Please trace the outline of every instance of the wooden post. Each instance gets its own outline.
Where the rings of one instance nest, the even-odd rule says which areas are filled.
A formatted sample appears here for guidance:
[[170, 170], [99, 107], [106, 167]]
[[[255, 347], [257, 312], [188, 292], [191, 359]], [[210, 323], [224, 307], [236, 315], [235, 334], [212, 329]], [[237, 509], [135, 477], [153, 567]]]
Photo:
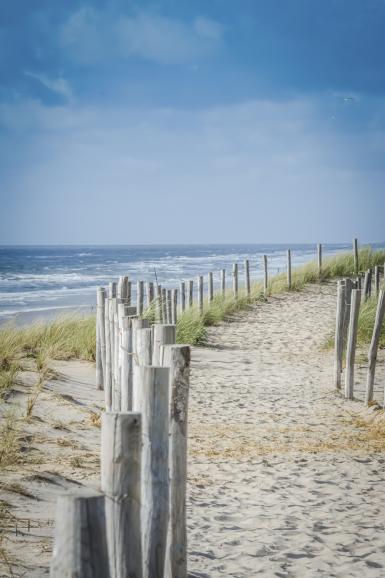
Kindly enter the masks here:
[[178, 296], [178, 290], [173, 288], [172, 293], [172, 300], [171, 298], [172, 304], [172, 314], [171, 323], [174, 325], [178, 324], [177, 323], [177, 316]]
[[50, 570], [51, 578], [81, 577], [86, 578], [110, 578], [106, 533], [105, 499], [103, 495], [88, 492], [78, 495], [67, 492], [58, 498], [56, 510], [56, 523], [53, 553]]
[[289, 290], [291, 290], [292, 284], [292, 269], [291, 254], [291, 250], [287, 250], [287, 285]]
[[190, 356], [190, 347], [185, 345], [162, 346], [163, 365], [170, 367], [170, 442], [169, 450], [170, 490], [170, 524], [168, 536], [166, 563], [166, 576], [181, 578], [187, 578], [187, 544], [186, 521], [186, 492], [187, 470], [187, 438]]
[[104, 384], [105, 400], [105, 407], [106, 411], [110, 411], [112, 406], [112, 374], [111, 351], [111, 346], [110, 323], [109, 312], [111, 307], [110, 303], [110, 299], [108, 298], [105, 304], [105, 335], [106, 351], [105, 374]]
[[136, 342], [135, 349], [134, 364], [139, 365], [143, 365], [147, 366], [152, 364], [152, 332], [151, 328], [136, 329]]
[[380, 336], [384, 318], [385, 308], [385, 293], [382, 289], [379, 294], [379, 295], [373, 332], [368, 354], [368, 363], [369, 361], [367, 376], [366, 394], [365, 401], [368, 406], [373, 398], [373, 394], [376, 363]]
[[104, 386], [105, 362], [105, 288], [98, 288], [97, 293], [97, 303], [96, 326], [96, 383], [97, 389], [102, 390]]
[[345, 388], [345, 397], [349, 399], [353, 399], [354, 391], [354, 368], [356, 347], [359, 311], [360, 307], [361, 291], [355, 288], [352, 292], [348, 338], [347, 347], [346, 365]]
[[164, 323], [168, 322], [167, 321], [168, 314], [167, 307], [167, 290], [164, 288], [162, 288], [162, 318]]
[[213, 284], [213, 274], [214, 273], [210, 272], [208, 274], [208, 303], [210, 304], [213, 300], [214, 295]]
[[364, 303], [370, 297], [371, 291], [371, 278], [372, 274], [370, 269], [369, 269], [365, 272], [364, 285], [363, 293], [363, 297]]
[[137, 332], [142, 329], [149, 328], [150, 328], [150, 323], [148, 319], [133, 319], [132, 322], [132, 345], [134, 354], [138, 353], [137, 352]]
[[352, 280], [348, 278], [342, 281], [345, 288], [345, 293], [344, 300], [345, 298], [344, 311], [343, 334], [343, 347], [345, 347], [347, 342], [348, 331], [350, 319], [351, 304], [353, 285]]
[[193, 292], [193, 286], [194, 284], [193, 280], [189, 280], [188, 289], [189, 287], [188, 300], [188, 304], [190, 309], [193, 305], [193, 297], [194, 293]]
[[121, 322], [122, 326], [121, 343], [121, 412], [132, 411], [132, 369], [133, 365], [132, 318], [124, 316]]
[[186, 291], [185, 282], [181, 282], [180, 285], [180, 295], [181, 307], [181, 311], [184, 312], [186, 308]]
[[249, 297], [250, 297], [250, 277], [249, 260], [245, 260], [244, 263], [245, 280], [245, 284], [246, 296]]
[[153, 282], [147, 282], [146, 285], [146, 304], [147, 308], [150, 308], [152, 303], [154, 299], [154, 286]]
[[121, 578], [142, 577], [142, 566], [143, 562], [141, 540], [142, 531], [141, 526], [141, 462], [142, 440], [142, 416], [138, 413], [103, 413], [102, 418], [101, 455], [101, 487], [106, 496], [105, 504], [106, 514], [106, 528], [111, 578]]
[[197, 280], [198, 286], [198, 303], [199, 311], [202, 315], [203, 311], [203, 276], [198, 276]]
[[343, 330], [345, 306], [345, 287], [340, 280], [338, 281], [337, 288], [337, 307], [336, 316], [335, 339], [335, 352], [334, 375], [334, 383], [337, 390], [341, 390], [341, 380], [343, 357], [343, 347], [344, 343], [343, 334]]
[[132, 289], [132, 282], [128, 280], [127, 285], [127, 296], [126, 301], [128, 305], [131, 305]]
[[143, 315], [144, 303], [144, 282], [142, 281], [138, 281], [137, 284], [137, 313], [138, 317]]
[[122, 301], [126, 303], [127, 302], [128, 294], [128, 278], [127, 276], [123, 276], [119, 278], [118, 293], [117, 297], [118, 296]]
[[232, 271], [233, 279], [233, 295], [234, 299], [237, 299], [238, 297], [238, 264], [234, 262]]
[[354, 273], [357, 275], [359, 271], [359, 259], [358, 246], [358, 242], [357, 238], [354, 238], [353, 241], [353, 248], [354, 268]]
[[162, 289], [160, 285], [156, 285], [156, 314], [155, 319], [157, 323], [162, 323], [163, 321], [162, 306]]
[[227, 270], [223, 269], [221, 271], [221, 289], [222, 297], [225, 298], [226, 292], [226, 271]]
[[167, 290], [167, 322], [168, 324], [172, 324], [172, 290], [168, 289], [170, 290]]
[[264, 276], [264, 293], [265, 297], [267, 297], [268, 289], [268, 264], [267, 255], [264, 255], [263, 258]]
[[112, 405], [113, 411], [120, 411], [121, 403], [121, 384], [120, 380], [119, 359], [120, 354], [121, 350], [121, 337], [119, 325], [119, 321], [118, 314], [114, 313], [114, 375], [112, 397]]
[[115, 282], [110, 282], [109, 285], [109, 298], [116, 298], [117, 296], [117, 283]]
[[169, 452], [169, 390], [170, 372], [169, 368], [136, 366], [134, 372], [133, 405], [134, 410], [142, 414], [143, 445], [142, 450], [142, 518], [143, 530], [142, 534], [143, 560], [143, 578], [164, 578], [165, 559], [169, 516], [169, 470], [168, 466]]
[[176, 336], [176, 329], [175, 325], [155, 324], [153, 327], [153, 346], [152, 365], [157, 366], [161, 365], [160, 353], [160, 349], [162, 345], [175, 344]]
[[317, 247], [317, 251], [318, 269], [318, 274], [320, 279], [321, 279], [322, 273], [322, 244], [318, 244]]
[[375, 290], [375, 294], [377, 298], [379, 297], [380, 289], [380, 268], [379, 266], [375, 266], [374, 271], [374, 280]]

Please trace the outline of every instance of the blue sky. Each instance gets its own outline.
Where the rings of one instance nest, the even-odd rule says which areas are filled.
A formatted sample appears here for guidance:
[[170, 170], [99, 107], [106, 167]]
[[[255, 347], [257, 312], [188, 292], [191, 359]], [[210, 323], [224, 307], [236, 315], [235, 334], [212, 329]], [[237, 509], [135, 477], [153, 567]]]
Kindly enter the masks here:
[[364, 241], [384, 241], [385, 224], [385, 0], [212, 0], [188, 2], [169, 0], [154, 2], [55, 0], [14, 0], [0, 6], [0, 243], [38, 244], [47, 243], [339, 242], [357, 236]]

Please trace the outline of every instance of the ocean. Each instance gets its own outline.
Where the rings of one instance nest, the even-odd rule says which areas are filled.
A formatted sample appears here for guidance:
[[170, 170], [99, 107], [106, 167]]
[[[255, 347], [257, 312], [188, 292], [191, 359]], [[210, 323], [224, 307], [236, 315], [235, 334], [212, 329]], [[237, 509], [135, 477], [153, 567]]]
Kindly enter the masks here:
[[[271, 275], [284, 271], [286, 266], [286, 250], [291, 248], [293, 267], [298, 266], [316, 258], [316, 246], [312, 244], [296, 245], [229, 244], [225, 245], [148, 245], [100, 246], [0, 246], [0, 323], [11, 321], [22, 325], [38, 318], [47, 319], [62, 313], [75, 311], [87, 313], [94, 309], [96, 289], [121, 275], [128, 275], [131, 280], [157, 281], [165, 287], [177, 287], [180, 280], [187, 280], [214, 271], [215, 284], [219, 284], [219, 270], [224, 269], [228, 271], [227, 279], [230, 287], [232, 263], [238, 262], [240, 266], [240, 278], [242, 282], [242, 262], [249, 258], [252, 279], [260, 279], [263, 273], [262, 257], [265, 253], [268, 257], [269, 269]], [[323, 246], [324, 257], [352, 248], [350, 244], [329, 244]]]

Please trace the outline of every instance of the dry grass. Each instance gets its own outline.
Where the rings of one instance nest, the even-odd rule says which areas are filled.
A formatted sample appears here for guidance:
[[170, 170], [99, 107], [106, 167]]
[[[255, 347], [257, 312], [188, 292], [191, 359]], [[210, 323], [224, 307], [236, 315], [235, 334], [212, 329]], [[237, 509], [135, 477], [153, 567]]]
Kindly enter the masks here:
[[0, 430], [0, 470], [20, 462], [21, 457], [22, 445], [20, 437], [20, 427], [18, 422], [15, 418], [14, 414], [10, 413], [4, 417], [4, 422]]

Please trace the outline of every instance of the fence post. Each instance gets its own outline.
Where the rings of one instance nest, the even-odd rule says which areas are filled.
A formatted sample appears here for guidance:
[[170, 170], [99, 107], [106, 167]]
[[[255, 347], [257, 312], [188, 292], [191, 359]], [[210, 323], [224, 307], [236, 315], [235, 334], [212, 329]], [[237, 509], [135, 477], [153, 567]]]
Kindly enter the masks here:
[[291, 253], [291, 249], [287, 250], [287, 285], [289, 290], [291, 290], [292, 284], [292, 272]]
[[103, 413], [102, 418], [101, 451], [101, 489], [105, 493], [106, 525], [111, 578], [121, 578], [142, 577], [141, 516], [141, 462], [142, 440], [142, 416], [138, 413]]
[[181, 310], [182, 314], [185, 310], [186, 308], [186, 289], [185, 282], [181, 282], [180, 285], [180, 296], [181, 306]]
[[380, 270], [379, 266], [375, 266], [374, 271], [374, 280], [375, 290], [375, 294], [377, 298], [379, 297], [380, 287]]
[[169, 288], [169, 290], [167, 290], [167, 322], [168, 324], [172, 324], [172, 292]]
[[317, 254], [318, 266], [318, 270], [319, 278], [321, 278], [322, 272], [322, 244], [318, 244], [317, 247]]
[[152, 365], [152, 328], [142, 328], [136, 330], [136, 334], [135, 353], [133, 361], [134, 365]]
[[109, 285], [109, 298], [116, 298], [117, 296], [117, 283], [115, 282], [110, 282]]
[[133, 363], [132, 354], [133, 350], [132, 327], [132, 322], [131, 318], [126, 316], [122, 318], [121, 354], [121, 411], [125, 412], [127, 411], [131, 411], [132, 407], [132, 369]]
[[142, 413], [142, 438], [143, 442], [142, 451], [142, 520], [143, 528], [142, 532], [143, 558], [143, 578], [164, 578], [165, 557], [166, 551], [169, 516], [169, 473], [168, 469], [169, 449], [169, 388], [170, 372], [169, 368], [162, 367], [136, 366], [134, 372], [133, 405], [134, 410]]
[[365, 272], [364, 285], [363, 294], [363, 298], [364, 302], [370, 297], [371, 293], [371, 281], [372, 273], [371, 269], [369, 269]]
[[171, 305], [171, 323], [174, 325], [178, 324], [177, 323], [177, 318], [178, 312], [177, 314], [178, 304], [178, 292], [177, 288], [172, 290]]
[[203, 311], [203, 276], [198, 276], [197, 280], [198, 286], [198, 303], [199, 311], [202, 315]]
[[127, 305], [131, 305], [132, 291], [132, 282], [128, 280], [127, 285], [127, 294], [126, 301]]
[[232, 270], [233, 280], [233, 295], [234, 299], [237, 299], [238, 297], [238, 264], [234, 262]]
[[188, 283], [189, 291], [188, 298], [189, 296], [188, 303], [190, 309], [193, 305], [193, 286], [194, 282], [193, 280], [189, 280], [189, 285]]
[[347, 346], [346, 365], [345, 388], [345, 397], [349, 399], [353, 399], [354, 389], [354, 368], [356, 347], [359, 311], [360, 307], [361, 291], [358, 289], [352, 289], [352, 296], [350, 312], [350, 317], [348, 337]]
[[166, 561], [166, 577], [187, 578], [187, 544], [186, 521], [186, 491], [187, 469], [187, 436], [190, 360], [190, 347], [185, 345], [162, 346], [162, 365], [170, 367], [170, 454], [169, 458], [170, 480], [170, 523], [169, 528]]
[[77, 576], [87, 578], [110, 578], [106, 533], [105, 499], [103, 495], [88, 492], [81, 495], [69, 493], [64, 494], [58, 498], [56, 509], [56, 523], [54, 544], [50, 570], [50, 578], [60, 578]]
[[344, 341], [343, 332], [345, 309], [345, 287], [340, 280], [338, 281], [337, 288], [337, 307], [336, 316], [335, 339], [335, 353], [334, 376], [334, 383], [337, 390], [341, 390], [341, 376], [342, 372], [343, 350]]
[[246, 295], [249, 299], [250, 295], [250, 277], [249, 260], [246, 259], [244, 262], [245, 281]]
[[384, 318], [385, 308], [385, 294], [384, 290], [381, 290], [378, 298], [376, 314], [372, 337], [368, 354], [368, 360], [369, 364], [368, 367], [366, 391], [365, 403], [369, 405], [373, 398], [373, 394], [376, 363], [380, 336]]
[[108, 298], [105, 303], [105, 334], [106, 352], [105, 375], [104, 385], [105, 399], [105, 403], [106, 411], [110, 411], [112, 406], [112, 375], [111, 352], [111, 345], [110, 322], [109, 314], [110, 308], [110, 299]]
[[268, 264], [267, 255], [263, 255], [264, 276], [264, 296], [267, 297], [268, 289]]
[[344, 314], [343, 333], [343, 347], [347, 346], [346, 345], [350, 318], [351, 303], [352, 295], [353, 283], [350, 278], [345, 278], [342, 283], [345, 288]]
[[138, 281], [137, 284], [137, 313], [138, 317], [143, 315], [144, 303], [144, 282], [142, 281]]
[[226, 292], [226, 271], [227, 270], [223, 269], [221, 271], [221, 289], [222, 297], [225, 298]]
[[359, 270], [359, 261], [358, 244], [358, 240], [359, 239], [355, 238], [353, 240], [353, 247], [354, 267], [354, 271], [356, 275], [358, 274]]
[[214, 293], [213, 288], [213, 274], [214, 273], [210, 272], [208, 274], [208, 303], [210, 304], [213, 300]]
[[162, 288], [162, 317], [164, 324], [165, 322], [166, 324], [168, 315], [166, 314], [168, 313], [167, 308], [167, 290], [164, 288]]
[[112, 406], [114, 411], [120, 411], [121, 399], [120, 367], [119, 366], [119, 357], [121, 349], [121, 338], [119, 324], [119, 318], [117, 313], [114, 313], [113, 319], [114, 331], [114, 378], [113, 383], [112, 402]]
[[176, 329], [175, 325], [155, 324], [153, 327], [153, 342], [152, 365], [155, 366], [161, 366], [160, 352], [161, 345], [175, 344], [176, 336]]
[[104, 389], [105, 367], [105, 352], [106, 348], [105, 341], [105, 288], [98, 288], [97, 293], [97, 303], [96, 326], [96, 385], [99, 390]]
[[156, 285], [156, 314], [155, 318], [156, 322], [161, 323], [163, 322], [162, 307], [162, 289], [160, 285]]
[[154, 298], [154, 286], [153, 282], [146, 282], [146, 306], [148, 309], [151, 305]]

